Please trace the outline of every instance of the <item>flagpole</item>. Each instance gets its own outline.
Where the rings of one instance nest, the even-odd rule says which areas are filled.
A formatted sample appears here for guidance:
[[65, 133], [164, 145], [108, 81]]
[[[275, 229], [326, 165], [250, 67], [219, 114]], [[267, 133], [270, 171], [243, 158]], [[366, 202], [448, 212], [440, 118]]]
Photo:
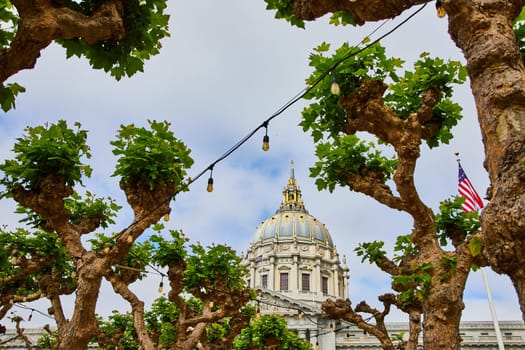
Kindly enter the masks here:
[[494, 326], [497, 341], [499, 350], [504, 350], [504, 346], [502, 337], [494, 305], [491, 291], [489, 285], [488, 279], [484, 268], [480, 268], [481, 270], [489, 303], [489, 306]]
[[[501, 333], [494, 305], [491, 291], [489, 285], [488, 279], [484, 268], [482, 266], [481, 270], [489, 304], [489, 307], [493, 323], [499, 350], [505, 350]], [[483, 206], [483, 204], [481, 200], [477, 194], [473, 186], [471, 189], [479, 199], [479, 206], [474, 206], [476, 207], [468, 210], [473, 212], [474, 210], [478, 211], [479, 208]], [[456, 159], [458, 163], [460, 169], [460, 173], [462, 173], [461, 165], [459, 156], [459, 152], [455, 152]], [[460, 192], [460, 195], [465, 195]]]

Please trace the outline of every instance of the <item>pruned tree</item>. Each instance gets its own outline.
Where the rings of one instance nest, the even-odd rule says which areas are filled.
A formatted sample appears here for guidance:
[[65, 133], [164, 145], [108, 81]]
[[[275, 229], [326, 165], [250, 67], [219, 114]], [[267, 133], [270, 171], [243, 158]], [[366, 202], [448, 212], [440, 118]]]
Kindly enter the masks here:
[[[525, 137], [523, 101], [525, 97], [525, 68], [522, 54], [524, 43], [522, 39], [524, 33], [521, 12], [525, 4], [524, 0], [441, 0], [436, 3], [445, 14], [451, 39], [464, 54], [476, 107], [485, 150], [485, 166], [491, 183], [486, 195], [489, 202], [482, 213], [483, 252], [495, 272], [507, 274], [514, 284], [525, 320], [525, 236], [523, 232], [525, 218], [522, 214], [525, 210]], [[416, 6], [431, 2], [426, 0], [349, 1], [337, 0], [265, 0], [269, 9], [275, 9], [277, 18], [284, 18], [301, 27], [305, 21], [313, 20], [330, 13], [334, 23], [343, 24], [361, 25], [367, 22], [393, 18]], [[382, 86], [378, 83], [366, 83], [350, 102], [346, 98], [344, 107], [348, 112], [348, 128], [352, 128], [356, 120], [365, 123], [363, 116], [373, 121], [377, 103], [381, 106]], [[421, 108], [433, 109], [433, 93], [420, 91]], [[398, 124], [388, 122], [376, 125], [376, 131], [383, 133], [393, 133]], [[404, 176], [406, 182], [410, 182], [411, 176]]]
[[[463, 213], [460, 201], [452, 201], [454, 210], [449, 210], [446, 215], [450, 227], [439, 227], [435, 214], [420, 198], [414, 182], [414, 176], [423, 141], [431, 148], [447, 143], [452, 137], [451, 130], [461, 117], [459, 105], [451, 100], [453, 85], [463, 83], [466, 72], [459, 62], [445, 61], [422, 54], [412, 70], [401, 72], [402, 60], [386, 57], [384, 49], [377, 43], [364, 48], [357, 48], [344, 45], [329, 55], [329, 44], [321, 44], [309, 58], [314, 71], [307, 81], [313, 86], [305, 97], [313, 101], [303, 112], [302, 125], [305, 131], [310, 131], [316, 145], [316, 154], [319, 160], [310, 171], [319, 189], [333, 190], [338, 185], [369, 196], [388, 207], [408, 214], [414, 220], [411, 235], [399, 237], [395, 249], [399, 253], [392, 259], [388, 258], [381, 242], [364, 243], [358, 249], [358, 253], [392, 277], [392, 286], [398, 293], [404, 308], [414, 305], [419, 307], [424, 317], [424, 342], [427, 349], [460, 349], [459, 324], [463, 305], [463, 292], [470, 269], [479, 255], [472, 252], [470, 242], [479, 239], [479, 223], [475, 212]], [[325, 74], [331, 68], [331, 75]]]
[[[206, 249], [199, 244], [191, 244], [192, 254], [188, 256], [182, 246], [184, 239], [178, 232], [172, 232], [172, 239], [168, 241], [159, 236], [153, 236], [152, 240], [157, 244], [158, 248], [153, 260], [160, 266], [168, 267], [168, 275], [170, 286], [168, 300], [177, 306], [178, 312], [177, 318], [172, 322], [176, 335], [175, 342], [170, 348], [181, 350], [191, 350], [199, 344], [202, 349], [214, 349], [217, 342], [230, 347], [234, 338], [243, 328], [247, 326], [253, 313], [249, 308], [244, 308], [248, 302], [254, 298], [252, 291], [247, 287], [244, 279], [246, 271], [241, 264], [241, 260], [231, 248], [221, 245], [213, 245]], [[185, 295], [192, 295], [199, 303], [200, 307], [196, 308], [187, 302]]]
[[[12, 268], [4, 270], [0, 286], [2, 290], [1, 307], [2, 312], [10, 308], [15, 300], [25, 301], [29, 298], [48, 298], [51, 303], [50, 313], [54, 316], [58, 329], [56, 349], [84, 349], [92, 338], [97, 335], [98, 323], [95, 310], [103, 277], [114, 283], [116, 273], [114, 268], [128, 256], [135, 240], [149, 227], [157, 222], [170, 211], [170, 202], [177, 192], [185, 190], [186, 171], [193, 162], [186, 146], [173, 135], [167, 123], [150, 121], [150, 130], [132, 125], [122, 127], [114, 144], [114, 153], [119, 157], [114, 175], [121, 177], [120, 184], [134, 213], [133, 222], [121, 231], [90, 249], [84, 241], [97, 229], [106, 227], [112, 220], [118, 207], [113, 201], [96, 198], [88, 192], [84, 198], [74, 188], [82, 184], [82, 179], [91, 175], [91, 168], [82, 162], [91, 155], [87, 143], [87, 132], [78, 125], [76, 130], [70, 129], [64, 120], [48, 126], [28, 127], [24, 136], [17, 139], [14, 149], [14, 159], [6, 160], [0, 167], [3, 174], [0, 183], [3, 187], [1, 197], [14, 199], [18, 204], [27, 224], [37, 230], [29, 235], [22, 233], [17, 241], [16, 232], [2, 238], [8, 242], [15, 241], [1, 251], [0, 261], [3, 265], [15, 251], [15, 257], [11, 258]], [[72, 314], [67, 318], [62, 307], [60, 296], [75, 291], [75, 301]], [[46, 254], [58, 258], [65, 256], [60, 262], [50, 261]], [[120, 280], [135, 277], [118, 274]], [[39, 247], [48, 246], [39, 254]]]
[[94, 69], [102, 69], [118, 79], [124, 76], [131, 76], [139, 71], [143, 71], [144, 62], [152, 56], [158, 54], [161, 47], [160, 40], [169, 35], [168, 30], [169, 16], [164, 13], [166, 6], [166, 0], [129, 1], [117, 0], [101, 1], [84, 0], [80, 1], [66, 0], [40, 0], [36, 1], [10, 0], [0, 2], [0, 58], [0, 107], [5, 111], [14, 107], [16, 95], [26, 90], [20, 85], [13, 82], [5, 84], [6, 80], [21, 70], [33, 68], [42, 51], [52, 43], [56, 42], [65, 48], [67, 57], [75, 56], [87, 58]]
[[[378, 297], [379, 301], [383, 304], [384, 309], [381, 311], [369, 305], [366, 301], [362, 301], [353, 308], [350, 300], [334, 300], [328, 299], [322, 305], [323, 311], [331, 318], [344, 320], [353, 324], [368, 334], [371, 334], [377, 338], [384, 350], [393, 350], [397, 349], [410, 350], [416, 350], [418, 345], [418, 339], [421, 329], [421, 310], [418, 305], [410, 304], [403, 304], [396, 294], [387, 293]], [[389, 334], [385, 321], [393, 305], [409, 314], [409, 335], [407, 341], [401, 340], [402, 345], [396, 344]], [[363, 315], [370, 315], [365, 317]]]
[[[2, 230], [0, 249], [0, 320], [16, 304], [47, 298], [51, 305], [49, 312], [56, 320], [57, 332], [52, 336], [54, 349], [85, 349], [93, 338], [104, 348], [181, 349], [193, 349], [199, 342], [204, 349], [212, 340], [231, 345], [233, 339], [248, 323], [251, 316], [250, 309], [242, 308], [253, 297], [244, 280], [245, 270], [240, 264], [241, 260], [231, 248], [221, 245], [204, 248], [199, 243], [191, 245], [192, 253], [188, 254], [185, 244], [188, 240], [179, 231], [170, 231], [168, 240], [161, 233], [164, 227], [158, 220], [169, 218], [171, 200], [178, 192], [186, 190], [186, 170], [193, 162], [185, 145], [174, 136], [166, 122], [149, 121], [150, 129], [130, 125], [121, 127], [116, 140], [111, 142], [118, 159], [114, 176], [120, 176], [120, 184], [134, 213], [133, 221], [128, 227], [110, 236], [94, 232], [99, 228], [108, 228], [120, 207], [111, 199], [101, 199], [88, 192], [82, 196], [75, 190], [92, 171], [83, 161], [90, 157], [86, 130], [70, 129], [64, 120], [48, 126], [29, 127], [13, 148], [15, 158], [0, 164], [3, 197], [12, 198], [19, 203], [19, 212], [30, 229]], [[152, 312], [146, 313], [143, 302], [129, 286], [144, 277], [146, 268], [152, 264], [167, 268], [170, 287], [168, 298], [173, 307], [167, 307], [160, 328]], [[129, 303], [131, 311], [128, 315], [117, 312], [102, 323], [95, 311], [102, 279], [107, 279], [116, 293]], [[75, 293], [75, 304], [71, 315], [66, 315], [60, 297]], [[157, 231], [147, 239], [136, 240], [150, 227]]]
[[[158, 232], [142, 243], [135, 243], [128, 257], [105, 276], [111, 283], [115, 292], [129, 302], [132, 312], [123, 312], [116, 310], [105, 320], [99, 320], [97, 335], [93, 338], [101, 348], [129, 350], [140, 348], [145, 350], [162, 349], [231, 349], [233, 340], [248, 324], [255, 311], [247, 304], [253, 297], [251, 290], [245, 286], [243, 278], [246, 271], [240, 263], [241, 259], [230, 247], [217, 245], [205, 248], [198, 244], [191, 245], [192, 252], [190, 254], [185, 246], [187, 239], [179, 231], [170, 231], [170, 240], [165, 239], [162, 231], [163, 225], [157, 224], [154, 229]], [[144, 311], [144, 304], [130, 288], [130, 284], [145, 275], [145, 268], [153, 263], [166, 264], [171, 265], [168, 275], [170, 288], [167, 298], [162, 296], [155, 301], [149, 310]], [[53, 349], [58, 341], [59, 333], [42, 338], [41, 344]], [[158, 290], [163, 293], [163, 281]]]

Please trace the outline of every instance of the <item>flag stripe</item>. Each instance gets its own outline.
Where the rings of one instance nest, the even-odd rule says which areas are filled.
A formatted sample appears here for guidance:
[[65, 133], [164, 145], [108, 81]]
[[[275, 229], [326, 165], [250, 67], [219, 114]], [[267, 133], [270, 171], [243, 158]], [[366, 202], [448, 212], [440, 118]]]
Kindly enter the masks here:
[[475, 211], [479, 209], [483, 208], [483, 202], [481, 198], [466, 175], [460, 163], [458, 163], [459, 168], [458, 179], [458, 190], [459, 194], [465, 198], [465, 202], [463, 204], [463, 208], [464, 212], [468, 212]]

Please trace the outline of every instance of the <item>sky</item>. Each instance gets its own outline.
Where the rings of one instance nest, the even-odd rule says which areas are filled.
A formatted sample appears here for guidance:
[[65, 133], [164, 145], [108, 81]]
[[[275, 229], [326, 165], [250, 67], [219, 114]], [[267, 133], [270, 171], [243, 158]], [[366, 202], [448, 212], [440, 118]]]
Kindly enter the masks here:
[[[380, 23], [371, 23], [359, 28], [330, 26], [326, 17], [307, 24], [304, 31], [274, 18], [274, 13], [266, 10], [264, 0], [197, 1], [176, 0], [169, 3], [171, 37], [163, 40], [161, 53], [146, 63], [144, 73], [117, 81], [102, 71], [92, 70], [86, 60], [74, 58], [66, 59], [62, 47], [52, 45], [43, 51], [34, 69], [20, 72], [10, 79], [26, 87], [27, 91], [16, 99], [16, 109], [0, 115], [0, 162], [12, 156], [11, 150], [16, 138], [21, 136], [25, 127], [65, 119], [71, 125], [78, 120], [87, 131], [92, 157], [88, 162], [94, 169], [92, 177], [84, 182], [87, 190], [101, 196], [114, 198], [123, 206], [113, 233], [131, 224], [132, 214], [118, 185], [118, 179], [111, 176], [116, 162], [110, 144], [121, 124], [147, 125], [147, 119], [170, 121], [176, 136], [188, 145], [195, 163], [188, 173], [195, 176], [302, 90], [309, 74], [308, 57], [312, 49], [324, 41], [338, 47], [343, 41], [355, 45], [379, 27]], [[346, 255], [350, 273], [350, 299], [354, 305], [363, 300], [377, 306], [377, 296], [389, 291], [390, 278], [373, 266], [361, 262], [353, 250], [361, 241], [384, 240], [386, 249], [391, 250], [396, 236], [410, 233], [412, 222], [409, 216], [382, 206], [369, 197], [339, 187], [332, 193], [317, 190], [308, 170], [316, 161], [312, 139], [298, 125], [306, 101], [300, 100], [269, 124], [270, 151], [261, 151], [263, 130], [214, 168], [214, 192], [206, 192], [207, 173], [193, 183], [188, 192], [177, 195], [167, 227], [183, 230], [192, 242], [227, 244], [240, 253], [245, 252], [258, 224], [273, 214], [279, 206], [283, 189], [289, 176], [290, 160], [295, 162], [295, 175], [308, 211], [327, 226], [341, 257]], [[457, 194], [457, 163], [453, 152], [459, 152], [465, 171], [482, 197], [488, 185], [488, 177], [483, 167], [483, 147], [473, 101], [468, 84], [456, 89], [455, 100], [463, 106], [464, 118], [454, 130], [455, 138], [447, 145], [434, 150], [423, 149], [415, 174], [416, 185], [424, 202], [436, 211], [441, 201]], [[422, 51], [444, 58], [465, 61], [447, 33], [447, 21], [436, 16], [434, 6], [429, 6], [381, 42], [389, 54], [413, 63]], [[498, 320], [520, 320], [521, 316], [514, 288], [507, 277], [498, 275], [486, 269]], [[465, 292], [463, 320], [492, 320], [482, 277], [480, 271], [471, 273]], [[127, 310], [127, 305], [119, 300], [108, 285], [104, 284], [97, 310], [102, 315], [108, 315], [112, 309]], [[149, 304], [158, 295], [157, 287], [160, 277], [153, 274], [132, 289]], [[2, 199], [0, 205], [3, 222], [15, 228], [19, 219], [14, 213], [14, 201]], [[387, 32], [417, 8], [412, 8], [399, 18], [387, 22], [372, 36], [372, 40]], [[33, 324], [45, 324], [51, 321], [40, 314], [33, 314]], [[405, 315], [394, 311], [387, 321], [406, 321]], [[43, 311], [49, 307], [44, 300], [31, 306]], [[71, 310], [72, 298], [65, 298], [66, 310]], [[26, 317], [29, 311], [15, 308], [18, 314]]]

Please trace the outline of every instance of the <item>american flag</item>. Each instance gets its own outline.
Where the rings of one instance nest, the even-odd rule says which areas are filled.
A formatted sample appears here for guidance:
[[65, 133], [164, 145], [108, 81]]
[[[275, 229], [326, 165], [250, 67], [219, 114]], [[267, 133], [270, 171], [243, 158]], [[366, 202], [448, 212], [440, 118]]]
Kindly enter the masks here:
[[458, 162], [459, 169], [458, 180], [458, 190], [459, 194], [465, 198], [465, 200], [462, 206], [464, 212], [477, 211], [483, 207], [483, 202], [481, 198], [466, 175], [462, 167]]

